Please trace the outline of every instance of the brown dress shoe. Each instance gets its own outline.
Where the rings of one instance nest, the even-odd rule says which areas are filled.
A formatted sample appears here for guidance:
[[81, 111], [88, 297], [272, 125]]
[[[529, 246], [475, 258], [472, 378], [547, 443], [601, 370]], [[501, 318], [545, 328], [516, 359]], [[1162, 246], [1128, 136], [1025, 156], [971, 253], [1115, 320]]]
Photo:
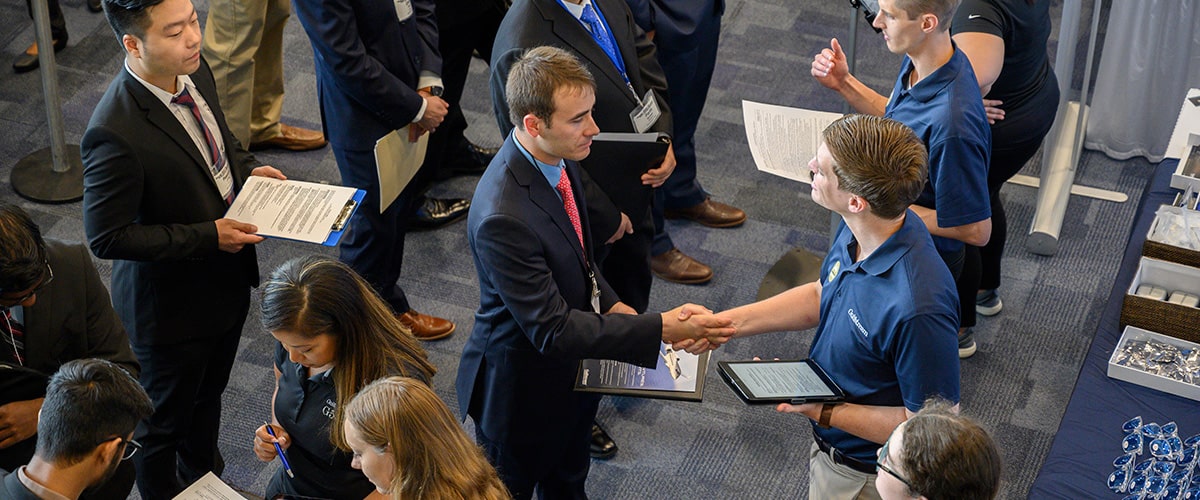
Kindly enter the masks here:
[[677, 247], [663, 254], [651, 257], [651, 266], [653, 273], [662, 279], [680, 284], [701, 284], [712, 280], [713, 272], [710, 267], [696, 260], [677, 249]]
[[735, 227], [744, 223], [748, 216], [744, 211], [735, 207], [708, 199], [694, 206], [680, 209], [664, 209], [664, 217], [668, 219], [685, 219], [694, 221], [706, 226], [717, 228]]
[[306, 151], [318, 149], [325, 146], [327, 142], [321, 131], [300, 128], [280, 123], [280, 135], [263, 141], [253, 142], [248, 146], [251, 151], [255, 151], [270, 148], [278, 148], [293, 151]]
[[449, 336], [455, 331], [455, 324], [448, 320], [419, 313], [411, 309], [404, 313], [395, 315], [402, 324], [408, 328], [418, 340], [430, 341], [444, 338]]

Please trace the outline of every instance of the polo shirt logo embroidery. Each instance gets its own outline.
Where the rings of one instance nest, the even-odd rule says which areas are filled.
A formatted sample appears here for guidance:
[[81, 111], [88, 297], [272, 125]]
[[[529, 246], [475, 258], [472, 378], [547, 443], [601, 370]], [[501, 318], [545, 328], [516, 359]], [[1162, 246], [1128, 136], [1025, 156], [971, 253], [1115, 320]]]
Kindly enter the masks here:
[[853, 323], [857, 328], [860, 333], [865, 337], [869, 338], [869, 333], [863, 326], [860, 321], [858, 316], [853, 309], [848, 309], [848, 315]]
[[830, 283], [834, 280], [838, 273], [840, 269], [840, 261], [835, 260], [832, 265], [829, 272], [827, 277], [826, 284]]
[[335, 415], [336, 402], [326, 398], [325, 405], [321, 410], [323, 415], [332, 420]]

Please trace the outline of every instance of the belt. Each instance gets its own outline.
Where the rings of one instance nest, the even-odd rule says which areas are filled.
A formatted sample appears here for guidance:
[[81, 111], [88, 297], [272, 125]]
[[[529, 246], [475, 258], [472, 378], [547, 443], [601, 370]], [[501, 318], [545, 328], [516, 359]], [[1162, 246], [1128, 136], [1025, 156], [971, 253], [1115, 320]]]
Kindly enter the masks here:
[[869, 475], [876, 475], [877, 469], [876, 465], [867, 463], [853, 457], [846, 455], [841, 451], [833, 447], [814, 432], [813, 437], [820, 451], [829, 455], [834, 463], [848, 467], [856, 471]]

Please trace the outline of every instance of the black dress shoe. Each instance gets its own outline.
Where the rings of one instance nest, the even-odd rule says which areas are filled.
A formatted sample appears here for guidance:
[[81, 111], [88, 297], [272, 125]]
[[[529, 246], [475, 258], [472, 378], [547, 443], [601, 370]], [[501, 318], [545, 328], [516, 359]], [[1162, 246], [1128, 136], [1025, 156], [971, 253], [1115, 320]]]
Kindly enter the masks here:
[[595, 459], [600, 459], [602, 460], [611, 458], [618, 452], [618, 447], [615, 442], [598, 423], [593, 423], [592, 432], [590, 442], [590, 456]]
[[428, 230], [440, 228], [461, 219], [467, 215], [470, 205], [470, 200], [457, 198], [449, 199], [443, 199], [427, 197], [423, 203], [416, 212], [409, 226], [414, 230]]
[[[16, 73], [25, 73], [39, 68], [39, 60], [37, 50], [36, 42], [15, 58], [13, 64], [13, 68]], [[64, 35], [64, 38], [53, 40], [53, 46], [55, 53], [59, 52], [67, 46], [67, 39]]]
[[472, 175], [481, 175], [497, 153], [499, 148], [490, 148], [478, 146], [464, 138], [448, 154], [440, 169], [436, 172], [436, 180], [446, 180], [455, 176]]
[[98, 13], [103, 11], [103, 6], [102, 8], [101, 0], [88, 0], [87, 3], [88, 9], [92, 12]]

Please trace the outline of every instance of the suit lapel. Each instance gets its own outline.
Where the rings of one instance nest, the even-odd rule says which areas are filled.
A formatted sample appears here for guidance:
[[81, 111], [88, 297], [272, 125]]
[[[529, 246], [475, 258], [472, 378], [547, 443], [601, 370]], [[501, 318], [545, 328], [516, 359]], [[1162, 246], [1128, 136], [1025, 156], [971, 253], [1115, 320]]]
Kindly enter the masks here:
[[195, 167], [200, 169], [204, 177], [208, 179], [213, 192], [219, 197], [220, 193], [213, 178], [208, 165], [195, 143], [174, 114], [155, 96], [130, 74], [126, 69], [120, 73], [124, 79], [123, 84], [128, 92], [137, 103], [139, 107], [146, 112], [147, 121], [162, 131], [183, 151], [192, 159]]
[[[537, 167], [531, 164], [519, 150], [516, 144], [508, 145], [511, 150], [508, 160], [509, 169], [513, 174], [518, 183], [528, 188], [530, 201], [552, 219], [557, 230], [572, 248], [579, 262], [584, 268], [588, 268], [584, 250], [567, 215], [562, 201], [556, 192], [550, 185]], [[582, 195], [577, 185], [579, 181], [577, 174], [569, 177], [572, 181], [573, 190], [581, 216], [583, 208], [578, 205]], [[514, 136], [510, 134], [509, 141], [516, 141]], [[567, 175], [568, 170], [564, 170], [563, 175]]]
[[[589, 62], [592, 67], [600, 69], [600, 73], [618, 88], [622, 89], [622, 94], [632, 102], [637, 103], [637, 98], [629, 90], [624, 79], [612, 61], [595, 40], [591, 33], [569, 12], [555, 0], [534, 3], [542, 13], [543, 17], [552, 24], [552, 29], [556, 36], [562, 40], [565, 46], [570, 47]], [[625, 61], [627, 73], [637, 70], [636, 58], [632, 59], [636, 63], [631, 65], [626, 50], [620, 43], [621, 36], [614, 31], [613, 35]], [[604, 8], [593, 0], [593, 5], [600, 9], [606, 19], [612, 19], [612, 9]]]

